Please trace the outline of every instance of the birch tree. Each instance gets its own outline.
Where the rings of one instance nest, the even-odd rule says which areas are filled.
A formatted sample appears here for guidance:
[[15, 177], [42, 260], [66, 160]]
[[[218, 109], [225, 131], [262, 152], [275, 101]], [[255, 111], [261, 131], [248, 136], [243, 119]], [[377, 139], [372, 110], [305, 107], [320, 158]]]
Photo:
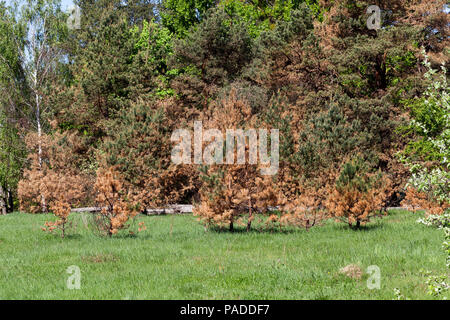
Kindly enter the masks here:
[[[9, 91], [10, 101], [15, 100], [10, 96], [16, 93], [20, 95], [19, 103], [15, 107], [16, 111], [26, 120], [28, 125], [37, 133], [38, 155], [39, 167], [42, 168], [43, 162], [42, 137], [46, 129], [45, 115], [49, 113], [48, 92], [57, 71], [58, 64], [63, 60], [63, 51], [60, 46], [67, 33], [67, 28], [64, 23], [67, 16], [62, 12], [59, 0], [27, 0], [20, 9], [17, 1], [8, 8], [9, 14], [7, 18], [13, 27], [9, 35], [14, 45], [23, 75], [23, 82], [19, 82], [9, 78], [7, 92]], [[13, 75], [12, 65], [8, 63], [7, 57], [3, 56], [1, 60], [4, 68], [8, 70], [10, 75]], [[48, 210], [45, 195], [41, 194], [41, 205], [43, 213]]]
[[19, 113], [22, 98], [27, 91], [25, 88], [24, 74], [18, 52], [18, 48], [22, 46], [13, 39], [19, 38], [14, 36], [21, 34], [23, 30], [19, 28], [11, 13], [13, 10], [8, 9], [5, 5], [0, 3], [0, 214], [13, 211], [14, 207], [13, 202], [13, 194], [15, 193], [23, 164], [25, 160], [25, 153], [24, 144], [19, 134], [18, 127], [21, 117]]

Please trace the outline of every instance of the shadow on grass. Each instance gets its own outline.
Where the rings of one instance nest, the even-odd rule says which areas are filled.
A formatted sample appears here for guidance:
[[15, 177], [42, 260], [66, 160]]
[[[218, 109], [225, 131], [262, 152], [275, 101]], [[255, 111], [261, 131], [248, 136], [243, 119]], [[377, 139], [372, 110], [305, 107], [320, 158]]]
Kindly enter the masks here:
[[70, 235], [66, 235], [64, 239], [74, 240], [78, 240], [83, 238], [84, 237], [80, 234], [68, 234]]
[[356, 232], [368, 232], [377, 230], [381, 229], [385, 227], [385, 224], [380, 222], [372, 222], [374, 223], [370, 223], [363, 225], [362, 225], [357, 228], [354, 226], [350, 227], [348, 224], [342, 223], [336, 223], [334, 226], [335, 229], [342, 231], [347, 231], [345, 230]]
[[253, 225], [249, 232], [245, 226], [235, 226], [233, 230], [231, 230], [227, 227], [210, 226], [208, 230], [212, 232], [218, 233], [241, 234], [292, 234], [302, 232], [307, 232], [325, 227], [330, 226], [335, 229], [344, 231], [348, 230], [356, 232], [368, 232], [384, 228], [385, 224], [381, 219], [375, 220], [366, 224], [360, 225], [357, 229], [355, 226], [351, 227], [346, 223], [340, 221], [336, 221], [332, 219], [328, 219], [323, 221], [319, 224], [309, 228], [289, 226], [285, 227], [275, 226], [269, 226], [262, 224]]
[[45, 234], [44, 234], [46, 239], [61, 240], [67, 241], [74, 240], [79, 240], [83, 238], [83, 235], [77, 233], [73, 233], [67, 234], [63, 237], [62, 236], [60, 233], [47, 233]]
[[235, 227], [232, 231], [227, 228], [221, 228], [216, 226], [212, 226], [207, 230], [210, 232], [226, 234], [291, 234], [301, 232], [307, 232], [306, 228], [289, 228], [269, 227], [252, 227], [248, 232], [246, 227]]
[[107, 236], [106, 236], [107, 238], [116, 239], [132, 239], [141, 238], [141, 236], [134, 233], [132, 233], [132, 234], [128, 232], [129, 233], [122, 232], [124, 233], [119, 233], [111, 237]]

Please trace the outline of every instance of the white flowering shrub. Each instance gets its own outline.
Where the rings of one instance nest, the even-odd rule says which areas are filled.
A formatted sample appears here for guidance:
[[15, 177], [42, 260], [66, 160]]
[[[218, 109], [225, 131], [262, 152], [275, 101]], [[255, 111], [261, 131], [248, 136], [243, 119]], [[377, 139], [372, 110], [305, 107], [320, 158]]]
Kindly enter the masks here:
[[410, 300], [410, 299], [406, 297], [401, 293], [400, 289], [396, 288], [394, 288], [394, 292], [395, 298], [392, 300]]
[[427, 56], [423, 50], [425, 58], [424, 63], [428, 71], [423, 75], [430, 83], [422, 97], [416, 99], [409, 104], [412, 117], [409, 128], [417, 138], [409, 144], [404, 154], [404, 160], [410, 168], [411, 176], [406, 187], [408, 191], [404, 203], [409, 206], [416, 207], [426, 210], [428, 214], [443, 214], [450, 211], [450, 88], [448, 84], [446, 67], [442, 66], [440, 74], [432, 68]]
[[[411, 122], [411, 127], [424, 139], [418, 140], [422, 145], [421, 153], [426, 153], [433, 158], [439, 160], [441, 167], [448, 172], [450, 168], [450, 90], [447, 79], [447, 71], [443, 64], [441, 67], [441, 73], [439, 78], [435, 80], [435, 75], [438, 71], [432, 68], [425, 51], [422, 51], [425, 57], [424, 64], [428, 70], [425, 74], [424, 77], [431, 82], [427, 89], [424, 93], [423, 98], [418, 100], [420, 106], [415, 108], [415, 117]], [[450, 195], [447, 192], [447, 197]]]
[[438, 276], [434, 275], [433, 276], [431, 272], [426, 272], [425, 274], [427, 277], [426, 282], [425, 282], [428, 288], [428, 294], [437, 297], [443, 296], [450, 288], [450, 286], [447, 282], [447, 278], [446, 274]]
[[[447, 253], [446, 262], [447, 267], [450, 268], [450, 209], [449, 205], [450, 201], [450, 89], [448, 85], [446, 68], [442, 65], [440, 76], [436, 79], [437, 70], [433, 70], [426, 54], [423, 51], [425, 58], [424, 64], [427, 68], [425, 78], [431, 82], [422, 98], [417, 100], [412, 106], [412, 114], [414, 118], [409, 125], [420, 138], [411, 144], [414, 150], [419, 152], [420, 158], [411, 155], [405, 161], [410, 165], [411, 175], [408, 185], [411, 191], [408, 201], [421, 205], [428, 212], [428, 216], [417, 221], [427, 226], [436, 227], [443, 230], [445, 239], [443, 245], [444, 249]], [[428, 294], [441, 298], [450, 288], [447, 274], [437, 276], [425, 271]], [[431, 168], [426, 167], [423, 160], [428, 160], [434, 164]], [[431, 214], [438, 211], [440, 214]], [[397, 298], [401, 294], [397, 292]]]
[[411, 172], [412, 174], [408, 182], [408, 186], [412, 187], [417, 190], [417, 191], [428, 195], [440, 202], [449, 202], [450, 200], [449, 196], [450, 192], [450, 175], [449, 166], [447, 163], [447, 171], [440, 168], [435, 168], [430, 170], [427, 168], [425, 168], [418, 164], [416, 164], [411, 166]]
[[440, 228], [447, 229], [450, 227], [450, 212], [447, 212], [441, 215], [429, 215], [424, 218], [420, 218], [416, 221], [427, 226], [436, 227]]

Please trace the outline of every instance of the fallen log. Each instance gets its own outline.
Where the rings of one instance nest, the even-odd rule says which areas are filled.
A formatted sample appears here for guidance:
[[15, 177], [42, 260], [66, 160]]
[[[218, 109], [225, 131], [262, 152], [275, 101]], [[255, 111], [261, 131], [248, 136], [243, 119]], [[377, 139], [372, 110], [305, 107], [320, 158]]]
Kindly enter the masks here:
[[[171, 205], [165, 208], [146, 209], [145, 212], [148, 215], [154, 215], [177, 214], [189, 214], [193, 212], [193, 205], [185, 205], [177, 204], [175, 205]], [[88, 207], [86, 208], [78, 208], [72, 209], [72, 212], [77, 213], [85, 213], [83, 212], [90, 213], [99, 212], [103, 209], [100, 207]], [[389, 207], [385, 209], [389, 211], [396, 210], [401, 210], [410, 211], [412, 208], [402, 207]], [[267, 208], [271, 211], [275, 211], [279, 208], [273, 207]]]
[[[148, 215], [154, 215], [175, 214], [183, 214], [192, 213], [193, 207], [192, 205], [182, 205], [176, 204], [178, 205], [171, 205], [165, 208], [146, 209], [145, 212]], [[71, 210], [71, 212], [76, 213], [92, 213], [99, 212], [103, 209], [100, 207], [87, 207], [85, 208], [75, 208]]]
[[166, 208], [148, 209], [146, 211], [147, 215], [161, 215], [168, 214], [183, 214], [192, 213], [193, 211], [193, 206], [191, 205], [171, 205]]

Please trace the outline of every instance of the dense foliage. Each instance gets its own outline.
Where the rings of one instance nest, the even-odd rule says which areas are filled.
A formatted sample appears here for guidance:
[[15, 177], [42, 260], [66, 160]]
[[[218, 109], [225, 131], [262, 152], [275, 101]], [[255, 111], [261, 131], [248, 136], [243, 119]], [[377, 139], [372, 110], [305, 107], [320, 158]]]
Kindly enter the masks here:
[[[366, 10], [373, 1], [357, 0], [320, 1], [165, 0], [159, 5], [140, 0], [78, 0], [74, 3], [81, 8], [80, 29], [68, 29], [66, 22], [68, 15], [63, 13], [57, 0], [30, 1], [24, 7], [0, 5], [0, 209], [10, 202], [5, 195], [18, 196], [22, 210], [36, 212], [52, 210], [65, 221], [69, 206], [88, 205], [104, 206], [110, 195], [119, 205], [102, 212], [103, 230], [110, 235], [120, 230], [136, 211], [176, 203], [195, 203], [195, 212], [206, 225], [233, 226], [237, 221], [250, 229], [256, 215], [265, 216], [266, 223], [311, 227], [331, 215], [358, 227], [386, 206], [400, 204], [411, 175], [409, 195], [422, 192], [417, 179], [432, 181], [433, 188], [448, 187], [448, 102], [447, 69], [442, 69], [440, 82], [436, 82], [430, 70], [449, 63], [448, 17], [444, 1], [413, 0], [375, 1], [382, 10], [382, 24], [378, 30], [368, 29]], [[171, 161], [172, 133], [178, 129], [194, 130], [194, 121], [202, 121], [206, 129], [216, 129], [223, 133], [228, 129], [276, 129], [280, 132], [279, 169], [275, 176], [262, 176], [258, 164], [175, 164]], [[92, 190], [113, 183], [128, 191], [125, 196], [111, 191], [101, 198]], [[432, 199], [444, 210], [449, 201], [439, 196]], [[415, 163], [412, 173], [402, 161], [405, 157]], [[426, 160], [435, 164], [425, 168]]]

